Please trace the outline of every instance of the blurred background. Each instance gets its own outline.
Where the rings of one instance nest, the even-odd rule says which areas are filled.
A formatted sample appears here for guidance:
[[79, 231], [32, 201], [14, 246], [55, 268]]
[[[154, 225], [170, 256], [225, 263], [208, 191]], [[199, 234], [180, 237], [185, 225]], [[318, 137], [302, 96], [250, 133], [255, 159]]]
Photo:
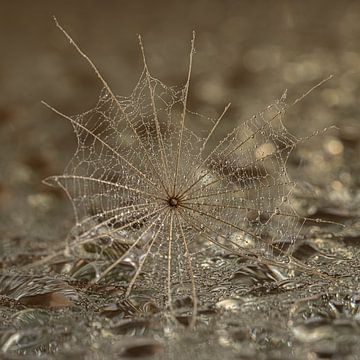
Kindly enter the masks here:
[[334, 125], [339, 127], [300, 145], [294, 153], [289, 164], [292, 176], [302, 184], [309, 184], [325, 196], [332, 195], [343, 204], [342, 211], [351, 212], [355, 206], [354, 200], [359, 192], [360, 92], [360, 1], [261, 1], [257, 0], [187, 1], [99, 1], [0, 0], [0, 237], [34, 243], [33, 238], [61, 241], [73, 223], [71, 207], [63, 194], [42, 184], [41, 179], [61, 172], [77, 146], [71, 125], [41, 105], [40, 101], [45, 100], [63, 112], [70, 115], [85, 111], [95, 105], [101, 86], [95, 74], [55, 26], [52, 16], [56, 15], [59, 21], [100, 69], [115, 93], [122, 95], [130, 94], [142, 70], [137, 34], [142, 34], [150, 69], [153, 75], [169, 85], [185, 84], [192, 29], [196, 31], [196, 53], [190, 90], [189, 108], [212, 117], [220, 113], [229, 101], [233, 104], [220, 131], [225, 132], [279, 98], [287, 88], [289, 104], [332, 73], [336, 76], [288, 111], [285, 124], [297, 137], [309, 135], [313, 131]]

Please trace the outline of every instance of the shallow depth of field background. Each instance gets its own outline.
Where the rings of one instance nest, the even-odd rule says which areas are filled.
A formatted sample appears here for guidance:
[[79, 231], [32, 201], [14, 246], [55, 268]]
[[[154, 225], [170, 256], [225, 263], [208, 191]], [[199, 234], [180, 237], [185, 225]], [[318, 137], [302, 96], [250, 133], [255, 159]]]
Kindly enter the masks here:
[[[46, 187], [40, 181], [48, 176], [61, 173], [76, 148], [75, 137], [70, 124], [40, 104], [42, 99], [68, 115], [80, 113], [95, 106], [101, 86], [95, 74], [55, 26], [52, 16], [56, 16], [62, 25], [99, 68], [115, 94], [129, 95], [143, 68], [136, 34], [142, 34], [150, 71], [167, 85], [185, 84], [192, 31], [196, 30], [196, 52], [190, 89], [189, 108], [202, 114], [213, 116], [219, 115], [229, 101], [232, 105], [217, 134], [217, 138], [282, 96], [286, 90], [289, 105], [317, 83], [334, 73], [333, 78], [288, 111], [284, 124], [298, 137], [310, 135], [314, 130], [335, 126], [324, 134], [300, 144], [293, 153], [288, 164], [291, 177], [298, 181], [300, 190], [322, 205], [318, 207], [305, 201], [302, 215], [314, 214], [338, 221], [353, 219], [359, 216], [360, 191], [360, 1], [261, 1], [257, 0], [187, 1], [99, 1], [0, 0], [0, 253], [7, 245], [25, 253], [32, 249], [46, 253], [52, 245], [61, 245], [73, 222], [72, 209], [65, 195], [60, 191]], [[349, 233], [350, 238], [358, 241], [360, 232], [358, 224]]]
[[[235, 123], [244, 120], [281, 96], [287, 88], [289, 103], [330, 74], [335, 74], [334, 78], [290, 111], [285, 123], [297, 136], [304, 136], [315, 129], [335, 125], [341, 129], [309, 143], [308, 147], [315, 145], [314, 151], [326, 150], [330, 158], [347, 155], [352, 156], [350, 145], [359, 138], [360, 30], [360, 3], [356, 1], [170, 1], [75, 1], [12, 1], [2, 1], [0, 17], [0, 183], [1, 231], [13, 234], [46, 234], [53, 238], [64, 235], [72, 221], [70, 209], [63, 194], [51, 192], [40, 182], [43, 177], [61, 172], [76, 146], [71, 126], [40, 104], [40, 100], [45, 100], [67, 114], [75, 114], [88, 109], [95, 104], [100, 87], [99, 81], [89, 67], [53, 24], [52, 16], [56, 15], [61, 23], [99, 67], [115, 93], [123, 95], [129, 94], [137, 80], [142, 66], [136, 34], [142, 34], [151, 72], [166, 84], [177, 85], [185, 82], [192, 29], [197, 33], [194, 67], [190, 93], [190, 107], [204, 114], [216, 116], [230, 100], [233, 104], [222, 128], [223, 134]], [[337, 180], [311, 173], [305, 180], [311, 182]], [[303, 153], [297, 161], [300, 168], [306, 162]], [[315, 168], [325, 166], [325, 173], [330, 169], [319, 162]], [[341, 182], [350, 181], [347, 172]], [[340, 138], [344, 140], [341, 144], [331, 141]], [[49, 216], [49, 210], [60, 216]], [[305, 169], [297, 175], [304, 177]], [[318, 155], [318, 163], [324, 156]], [[316, 160], [316, 151], [311, 158]]]

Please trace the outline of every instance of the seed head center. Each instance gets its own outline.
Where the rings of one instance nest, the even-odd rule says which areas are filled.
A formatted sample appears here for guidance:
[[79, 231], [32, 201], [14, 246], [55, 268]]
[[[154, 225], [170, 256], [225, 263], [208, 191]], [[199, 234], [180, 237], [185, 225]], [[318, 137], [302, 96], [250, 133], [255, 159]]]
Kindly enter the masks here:
[[175, 197], [171, 197], [170, 199], [169, 197], [168, 203], [170, 206], [171, 207], [177, 207], [179, 204], [179, 199]]

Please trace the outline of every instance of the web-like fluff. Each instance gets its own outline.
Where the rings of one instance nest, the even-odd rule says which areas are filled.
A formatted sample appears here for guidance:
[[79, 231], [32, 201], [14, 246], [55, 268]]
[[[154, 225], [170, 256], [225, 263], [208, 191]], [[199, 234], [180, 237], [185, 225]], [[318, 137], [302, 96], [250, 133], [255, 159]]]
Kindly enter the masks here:
[[92, 254], [96, 257], [111, 260], [107, 268], [100, 273], [101, 279], [121, 265], [131, 264], [134, 270], [127, 285], [127, 296], [135, 288], [147, 281], [150, 286], [155, 287], [160, 298], [171, 307], [177, 295], [190, 295], [196, 308], [197, 286], [203, 280], [201, 270], [193, 253], [211, 245], [254, 260], [272, 263], [285, 259], [291, 252], [303, 222], [290, 206], [292, 183], [287, 175], [286, 162], [289, 154], [299, 140], [288, 132], [282, 122], [286, 107], [282, 98], [236, 128], [216, 145], [211, 139], [226, 111], [217, 119], [210, 121], [205, 136], [193, 133], [188, 127], [199, 118], [187, 109], [187, 100], [194, 47], [192, 42], [189, 72], [186, 84], [180, 88], [170, 88], [150, 75], [144, 56], [144, 70], [130, 97], [116, 97], [98, 73], [105, 86], [95, 108], [83, 114], [71, 117], [63, 115], [72, 122], [78, 141], [78, 149], [62, 175], [47, 179], [47, 183], [55, 183], [66, 191], [74, 207], [76, 223], [69, 236], [68, 248], [74, 253], [82, 256]]

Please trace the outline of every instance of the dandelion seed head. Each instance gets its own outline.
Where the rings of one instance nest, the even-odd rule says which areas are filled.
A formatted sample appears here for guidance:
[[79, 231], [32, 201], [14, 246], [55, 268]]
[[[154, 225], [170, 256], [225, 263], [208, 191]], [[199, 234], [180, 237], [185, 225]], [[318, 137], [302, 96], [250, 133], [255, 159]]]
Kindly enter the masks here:
[[[195, 315], [199, 289], [204, 282], [203, 263], [197, 261], [197, 255], [203, 252], [202, 246], [221, 249], [237, 255], [272, 263], [278, 259], [289, 255], [304, 222], [291, 207], [291, 195], [293, 184], [287, 173], [286, 162], [292, 150], [300, 140], [291, 134], [282, 123], [287, 106], [283, 97], [252, 118], [237, 126], [219, 142], [214, 143], [213, 136], [230, 105], [215, 119], [209, 119], [206, 137], [189, 130], [188, 123], [196, 122], [200, 115], [189, 110], [187, 105], [194, 51], [194, 36], [191, 42], [187, 80], [184, 86], [176, 88], [167, 86], [150, 74], [141, 37], [140, 44], [144, 67], [138, 82], [129, 96], [116, 96], [93, 63], [73, 41], [61, 26], [56, 23], [94, 70], [103, 85], [98, 102], [94, 108], [80, 115], [69, 116], [49, 107], [72, 123], [78, 142], [77, 150], [62, 174], [46, 179], [48, 183], [56, 184], [64, 190], [73, 205], [76, 223], [69, 236], [68, 247], [77, 257], [92, 254], [96, 259], [106, 259], [108, 263], [96, 280], [103, 279], [112, 272], [119, 271], [124, 261], [132, 265], [126, 296], [145, 284], [156, 289], [158, 300], [171, 308], [180, 296], [191, 297]], [[285, 241], [288, 246], [283, 250]]]

